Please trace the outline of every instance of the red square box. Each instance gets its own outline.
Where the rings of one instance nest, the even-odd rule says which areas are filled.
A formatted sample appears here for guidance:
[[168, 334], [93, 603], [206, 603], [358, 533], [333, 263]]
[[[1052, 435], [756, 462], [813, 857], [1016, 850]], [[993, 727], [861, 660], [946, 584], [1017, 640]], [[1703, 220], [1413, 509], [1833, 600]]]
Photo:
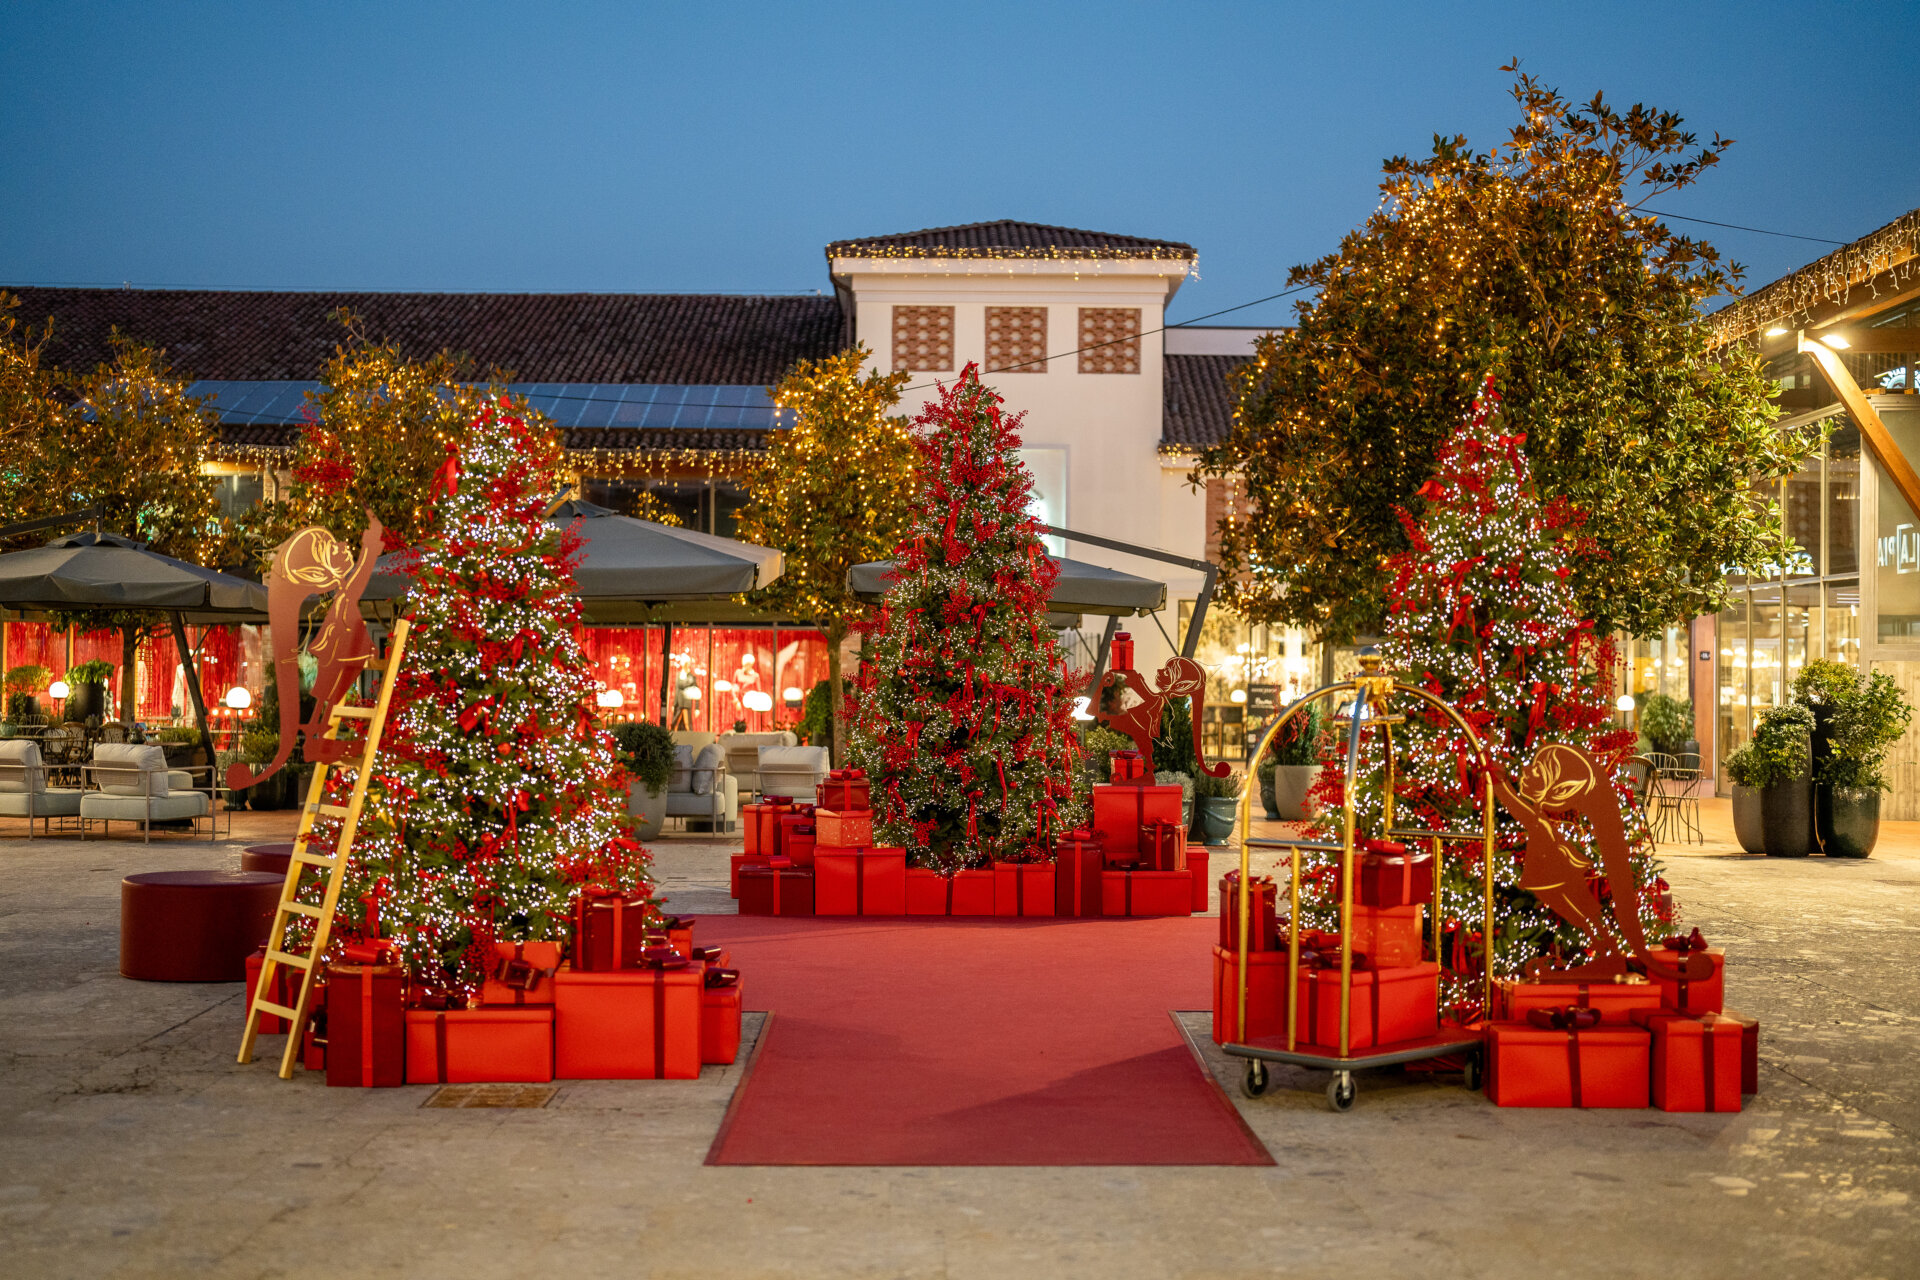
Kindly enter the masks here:
[[1182, 794], [1180, 786], [1102, 784], [1093, 786], [1093, 827], [1103, 846], [1109, 864], [1133, 860], [1137, 854], [1140, 828], [1149, 821], [1182, 822]]
[[[1350, 1051], [1435, 1035], [1438, 1030], [1439, 967], [1435, 962], [1388, 968], [1369, 968], [1352, 972], [1349, 1008]], [[1340, 1010], [1340, 973], [1337, 966], [1330, 968], [1302, 968], [1299, 976], [1300, 1010], [1296, 1030], [1298, 1040], [1337, 1051], [1339, 1044]], [[1272, 953], [1285, 958], [1285, 950]]]
[[1136, 848], [1138, 855], [1149, 869], [1163, 871], [1188, 870], [1188, 849], [1185, 829], [1180, 823], [1155, 820], [1143, 824], [1139, 833]]
[[1192, 880], [1191, 889], [1191, 913], [1204, 915], [1210, 906], [1209, 892], [1212, 886], [1209, 873], [1210, 851], [1205, 845], [1189, 844], [1186, 851], [1187, 867]]
[[1108, 870], [1102, 874], [1103, 915], [1132, 917], [1187, 915], [1191, 913], [1191, 875], [1188, 871]]
[[550, 1082], [553, 1078], [553, 1007], [516, 1009], [406, 1010], [406, 1083], [461, 1083]]
[[742, 825], [745, 839], [744, 852], [748, 855], [772, 856], [778, 852], [779, 820], [782, 815], [794, 812], [790, 804], [777, 804], [769, 799], [741, 806]]
[[690, 966], [680, 969], [651, 969], [591, 974], [563, 968], [555, 979], [554, 1036], [555, 1076], [562, 1079], [689, 1079], [698, 1077], [702, 1052], [704, 967]]
[[703, 989], [700, 1031], [700, 1063], [705, 1064], [731, 1064], [737, 1059], [741, 1036], [742, 1002], [742, 987], [738, 983], [725, 987]]
[[943, 916], [948, 914], [950, 891], [950, 881], [931, 868], [909, 868], [905, 872], [906, 913], [910, 916]]
[[1083, 829], [1064, 837], [1055, 846], [1056, 886], [1056, 915], [1063, 917], [1094, 917], [1102, 914], [1102, 880], [1104, 857], [1101, 844], [1091, 831]]
[[1741, 1021], [1712, 1011], [1694, 1014], [1666, 1010], [1636, 1012], [1633, 1019], [1652, 1033], [1651, 1092], [1653, 1105], [1667, 1112], [1738, 1112], [1742, 1107], [1744, 1030]]
[[951, 878], [950, 916], [993, 916], [995, 912], [995, 877], [990, 867], [957, 871]]
[[873, 845], [873, 817], [871, 811], [843, 811], [816, 809], [814, 816], [816, 854], [822, 848], [829, 846], [845, 849], [869, 847]]
[[779, 846], [781, 855], [789, 858], [795, 866], [811, 867], [817, 834], [811, 806], [804, 806], [801, 810], [784, 814], [779, 821]]
[[[253, 997], [262, 994], [267, 1001], [287, 1007], [293, 1007], [298, 997], [300, 971], [281, 964], [275, 966], [274, 979], [270, 989], [261, 991], [260, 978], [264, 968], [266, 949], [264, 944], [246, 958], [246, 990], [248, 997], [241, 1007], [243, 1019], [251, 1010]], [[270, 1035], [285, 1034], [288, 1027], [288, 1020], [277, 1015], [262, 1012], [257, 1024], [257, 1034]]]
[[576, 903], [573, 965], [583, 971], [610, 971], [635, 967], [644, 948], [649, 905], [646, 899], [617, 896], [588, 897], [584, 893]]
[[496, 942], [491, 947], [493, 962], [482, 988], [482, 1004], [488, 1006], [518, 1007], [551, 1005], [553, 1001], [552, 977], [561, 964], [562, 945], [557, 942]]
[[[1270, 876], [1253, 876], [1251, 880], [1247, 907], [1249, 924], [1249, 951], [1257, 953], [1273, 949], [1277, 941], [1277, 886]], [[1236, 951], [1240, 915], [1239, 872], [1236, 868], [1226, 873], [1220, 880], [1218, 946]]]
[[1285, 1036], [1285, 1003], [1283, 995], [1287, 968], [1287, 953], [1283, 951], [1250, 952], [1248, 956], [1247, 983], [1247, 1028], [1244, 1036], [1237, 1034], [1237, 999], [1238, 959], [1235, 951], [1217, 945], [1213, 950], [1213, 1038], [1216, 1043], [1240, 1042], [1263, 1036]]
[[1054, 916], [1056, 908], [1055, 868], [1052, 862], [1031, 863], [994, 862], [992, 869], [995, 880], [995, 914], [999, 916]]
[[1146, 781], [1150, 781], [1145, 756], [1137, 749], [1123, 749], [1109, 752], [1109, 777], [1111, 782], [1118, 784]]
[[1367, 851], [1361, 856], [1356, 901], [1369, 906], [1390, 908], [1428, 902], [1434, 899], [1433, 860], [1430, 850], [1400, 848], [1400, 852]]
[[1487, 1095], [1498, 1106], [1644, 1109], [1649, 1103], [1650, 1035], [1644, 1028], [1603, 1024], [1590, 1029], [1573, 1031], [1538, 1028], [1527, 1022], [1499, 1021], [1487, 1025]]
[[819, 807], [842, 812], [870, 810], [871, 806], [870, 780], [857, 770], [834, 770], [826, 780], [816, 784], [816, 797]]
[[1531, 1009], [1591, 1008], [1600, 1011], [1602, 1025], [1624, 1026], [1633, 1024], [1635, 1011], [1652, 1012], [1661, 1009], [1661, 990], [1657, 985], [1641, 981], [1629, 983], [1539, 982], [1496, 980], [1494, 1004], [1503, 1019], [1523, 1022]]
[[1733, 1011], [1723, 1011], [1721, 1016], [1737, 1022], [1742, 1028], [1741, 1083], [1742, 1094], [1757, 1094], [1757, 1069], [1758, 1021]]
[[1371, 907], [1356, 904], [1353, 908], [1352, 945], [1354, 950], [1367, 956], [1372, 965], [1378, 967], [1394, 967], [1420, 964], [1423, 954], [1421, 931], [1421, 907], [1417, 905], [1397, 907]]
[[741, 869], [739, 915], [810, 916], [815, 914], [815, 871], [808, 869], [760, 867], [748, 866]]
[[1724, 1011], [1724, 949], [1716, 947], [1707, 947], [1702, 951], [1684, 952], [1672, 947], [1660, 946], [1649, 949], [1649, 957], [1673, 968], [1680, 968], [1688, 954], [1705, 954], [1712, 963], [1711, 977], [1695, 981], [1668, 978], [1656, 973], [1650, 975], [1660, 989], [1664, 1006], [1674, 1010], [1691, 1013]]
[[905, 851], [899, 847], [844, 848], [819, 844], [815, 851], [815, 914], [823, 915], [897, 916], [906, 914]]
[[328, 1022], [327, 1084], [331, 1086], [394, 1087], [407, 1082], [404, 996], [406, 969], [397, 965], [329, 965], [327, 970], [330, 999]]

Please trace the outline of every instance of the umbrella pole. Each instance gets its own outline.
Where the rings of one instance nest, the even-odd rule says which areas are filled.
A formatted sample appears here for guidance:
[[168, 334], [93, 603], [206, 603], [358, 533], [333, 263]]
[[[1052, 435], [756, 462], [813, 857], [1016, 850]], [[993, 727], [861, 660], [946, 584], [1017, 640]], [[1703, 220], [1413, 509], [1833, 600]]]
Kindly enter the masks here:
[[174, 640], [183, 665], [189, 697], [194, 711], [203, 746], [207, 749], [209, 763], [213, 763], [213, 744], [208, 734], [206, 707], [198, 672], [196, 656], [189, 646], [181, 611], [170, 611], [169, 616]]

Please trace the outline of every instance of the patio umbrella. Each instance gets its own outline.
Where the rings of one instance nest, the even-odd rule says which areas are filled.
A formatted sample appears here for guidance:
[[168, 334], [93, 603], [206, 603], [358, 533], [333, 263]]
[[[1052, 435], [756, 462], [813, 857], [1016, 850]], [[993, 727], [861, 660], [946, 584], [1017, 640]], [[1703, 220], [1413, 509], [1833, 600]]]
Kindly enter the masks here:
[[[1061, 614], [1093, 614], [1125, 616], [1156, 611], [1166, 606], [1166, 586], [1162, 582], [1059, 556], [1049, 556], [1060, 571], [1048, 601], [1051, 611]], [[896, 567], [892, 561], [858, 564], [849, 571], [848, 582], [854, 593], [864, 599], [879, 600], [890, 586], [887, 579]]]

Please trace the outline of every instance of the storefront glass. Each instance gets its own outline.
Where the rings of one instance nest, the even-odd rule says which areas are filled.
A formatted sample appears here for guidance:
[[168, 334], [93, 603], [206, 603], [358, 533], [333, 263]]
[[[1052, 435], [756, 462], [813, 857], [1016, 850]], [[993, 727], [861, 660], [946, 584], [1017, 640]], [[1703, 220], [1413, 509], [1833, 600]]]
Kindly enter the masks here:
[[[1877, 486], [1877, 520], [1875, 550], [1876, 638], [1880, 644], [1920, 645], [1920, 523], [1892, 481], [1881, 471]], [[1896, 444], [1908, 458], [1920, 458], [1920, 410], [1884, 409], [1879, 414]]]

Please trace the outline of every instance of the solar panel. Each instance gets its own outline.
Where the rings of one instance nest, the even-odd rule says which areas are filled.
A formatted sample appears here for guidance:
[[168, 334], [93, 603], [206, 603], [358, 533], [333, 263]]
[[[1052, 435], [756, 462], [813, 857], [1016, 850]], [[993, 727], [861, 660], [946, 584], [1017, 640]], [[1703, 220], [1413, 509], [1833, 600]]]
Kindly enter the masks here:
[[[530, 406], [565, 428], [726, 428], [765, 429], [789, 425], [790, 416], [775, 409], [763, 386], [729, 385], [515, 383], [507, 389], [526, 398]], [[240, 381], [202, 380], [189, 385], [190, 395], [208, 397], [223, 423], [299, 424], [305, 421], [305, 394], [322, 386], [318, 381]]]

